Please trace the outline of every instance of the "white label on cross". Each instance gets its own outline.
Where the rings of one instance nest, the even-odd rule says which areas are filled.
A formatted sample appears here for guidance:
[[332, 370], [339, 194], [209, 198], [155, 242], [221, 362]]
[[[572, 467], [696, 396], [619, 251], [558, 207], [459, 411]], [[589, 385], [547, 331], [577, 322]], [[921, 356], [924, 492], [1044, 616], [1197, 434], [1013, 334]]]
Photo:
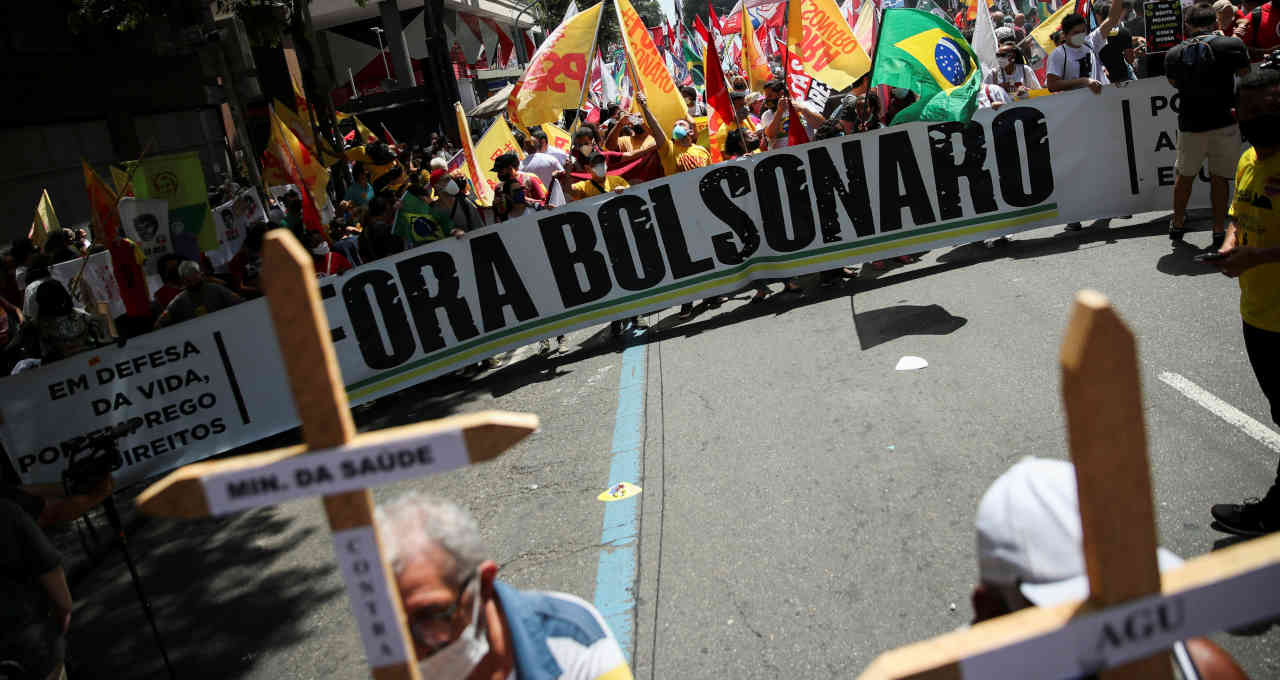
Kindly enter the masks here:
[[1280, 578], [1280, 563], [1170, 595], [1151, 596], [1076, 618], [1060, 629], [962, 660], [962, 678], [1021, 677], [1080, 677], [1145, 657], [1169, 648], [1177, 641], [1249, 624], [1275, 616], [1280, 610], [1280, 590], [1273, 586]]
[[358, 527], [333, 533], [335, 552], [338, 558], [351, 605], [361, 635], [369, 665], [375, 668], [405, 662], [406, 656], [398, 623], [394, 617], [390, 599], [392, 595], [381, 564], [373, 527]]
[[405, 479], [439, 473], [468, 465], [470, 459], [460, 430], [448, 430], [418, 437], [374, 444], [360, 444], [358, 439], [350, 445], [297, 455], [263, 467], [232, 471], [207, 477], [202, 480], [210, 513], [216, 515], [279, 503], [298, 498], [328, 495], [378, 486]]

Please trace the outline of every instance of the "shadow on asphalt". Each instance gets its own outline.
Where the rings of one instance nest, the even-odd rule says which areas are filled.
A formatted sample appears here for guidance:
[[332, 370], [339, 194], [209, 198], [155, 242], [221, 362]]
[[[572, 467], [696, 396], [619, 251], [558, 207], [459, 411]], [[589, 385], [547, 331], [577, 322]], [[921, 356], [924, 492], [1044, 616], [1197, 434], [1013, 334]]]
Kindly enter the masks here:
[[[133, 513], [130, 502], [121, 502], [131, 552], [177, 678], [239, 678], [254, 665], [256, 656], [269, 649], [293, 646], [315, 632], [301, 628], [309, 611], [335, 598], [345, 598], [341, 588], [320, 588], [335, 567], [327, 562], [313, 566], [278, 568], [274, 563], [304, 541], [315, 528], [291, 528], [292, 520], [279, 518], [272, 507], [228, 517], [199, 520], [166, 520], [142, 518]], [[118, 547], [101, 545], [96, 566], [77, 570], [71, 586], [77, 605], [68, 637], [68, 675], [76, 680], [101, 679], [123, 680], [167, 677], [160, 654]], [[111, 530], [100, 519], [99, 533]]]
[[1204, 252], [1201, 248], [1183, 241], [1172, 243], [1173, 251], [1159, 258], [1155, 268], [1162, 273], [1175, 276], [1196, 276], [1206, 274], [1220, 273], [1217, 268], [1207, 263], [1197, 262], [1192, 258]]
[[861, 349], [865, 351], [878, 345], [910, 335], [948, 335], [967, 324], [967, 318], [952, 315], [939, 305], [934, 304], [925, 306], [915, 305], [898, 305], [862, 312], [854, 312], [854, 322]]

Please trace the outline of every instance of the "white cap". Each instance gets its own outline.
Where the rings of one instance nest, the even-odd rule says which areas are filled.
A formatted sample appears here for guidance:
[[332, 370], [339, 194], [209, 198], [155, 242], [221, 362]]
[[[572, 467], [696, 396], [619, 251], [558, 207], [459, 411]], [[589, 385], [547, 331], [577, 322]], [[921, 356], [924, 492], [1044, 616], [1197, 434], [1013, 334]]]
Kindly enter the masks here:
[[[1017, 585], [1024, 596], [1036, 605], [1045, 606], [1089, 597], [1089, 588], [1082, 547], [1082, 528], [1079, 512], [1074, 465], [1065, 461], [1027, 457], [1017, 463], [994, 482], [980, 501], [976, 521], [980, 582], [997, 585]], [[1158, 548], [1158, 560], [1161, 571], [1181, 565], [1182, 560], [1167, 550]]]

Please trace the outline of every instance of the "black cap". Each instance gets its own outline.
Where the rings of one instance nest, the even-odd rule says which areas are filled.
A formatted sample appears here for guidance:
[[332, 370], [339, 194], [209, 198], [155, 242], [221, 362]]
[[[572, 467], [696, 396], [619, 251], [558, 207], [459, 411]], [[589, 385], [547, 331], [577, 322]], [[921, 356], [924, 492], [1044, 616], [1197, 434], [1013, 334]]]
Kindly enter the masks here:
[[496, 172], [506, 167], [519, 167], [519, 160], [517, 155], [513, 152], [508, 152], [501, 155], [494, 160], [491, 171]]
[[595, 151], [588, 159], [588, 164], [595, 164], [597, 161], [602, 162], [607, 162], [606, 156], [600, 151]]

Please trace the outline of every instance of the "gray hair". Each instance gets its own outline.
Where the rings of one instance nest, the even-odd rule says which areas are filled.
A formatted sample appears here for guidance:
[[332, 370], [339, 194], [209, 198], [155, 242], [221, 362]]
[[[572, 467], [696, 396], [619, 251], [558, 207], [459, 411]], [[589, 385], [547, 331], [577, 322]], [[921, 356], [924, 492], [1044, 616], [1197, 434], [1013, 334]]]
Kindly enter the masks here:
[[400, 574], [409, 562], [433, 547], [440, 548], [449, 563], [440, 565], [444, 569], [443, 579], [456, 588], [486, 559], [486, 551], [480, 536], [478, 524], [468, 511], [450, 501], [413, 490], [385, 504], [378, 505], [375, 511], [375, 524], [378, 530], [382, 549], [395, 574]]
[[179, 264], [179, 275], [183, 280], [201, 278], [202, 274], [199, 264], [193, 261], [185, 260]]

